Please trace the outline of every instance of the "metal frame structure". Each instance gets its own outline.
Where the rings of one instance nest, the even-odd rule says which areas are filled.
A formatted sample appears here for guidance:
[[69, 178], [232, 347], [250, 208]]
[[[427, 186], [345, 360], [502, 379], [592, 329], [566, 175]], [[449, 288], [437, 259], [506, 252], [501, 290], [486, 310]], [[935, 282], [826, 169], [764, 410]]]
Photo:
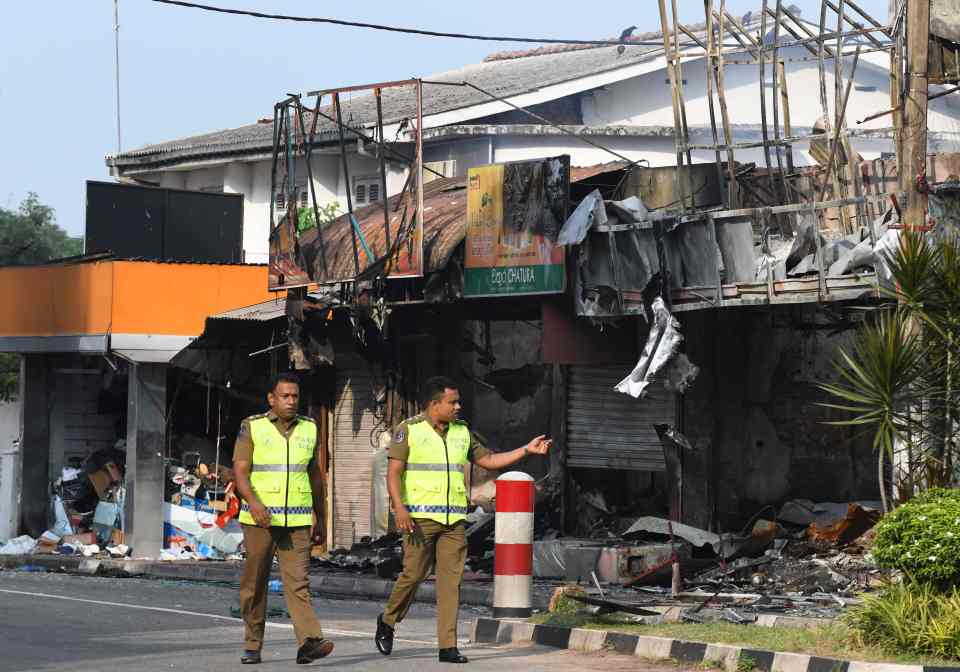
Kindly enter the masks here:
[[[851, 0], [821, 0], [819, 30], [815, 32], [779, 0], [763, 0], [760, 19], [762, 44], [726, 9], [726, 0], [703, 0], [706, 23], [705, 43], [678, 22], [677, 0], [670, 0], [669, 16], [666, 0], [658, 0], [665, 56], [672, 93], [676, 162], [675, 183], [682, 202], [676, 211], [657, 213], [655, 218], [673, 225], [701, 221], [715, 230], [718, 221], [750, 217], [762, 227], [762, 240], [778, 215], [806, 212], [815, 213], [817, 247], [825, 210], [838, 208], [844, 233], [855, 229], [848, 207], [855, 206], [857, 221], [863, 223], [891, 197], [905, 199], [902, 193], [865, 193], [860, 163], [852, 159], [846, 110], [860, 55], [869, 51], [891, 52], [893, 114], [903, 96], [902, 56], [905, 37], [902, 20], [891, 26], [881, 24]], [[785, 60], [780, 58], [782, 48], [802, 45], [812, 56], [800, 60], [817, 61], [824, 126], [823, 132], [794, 135], [791, 126]], [[734, 142], [727, 102], [724, 71], [728, 64], [757, 65], [760, 73], [761, 141]], [[681, 61], [706, 57], [706, 92], [712, 143], [690, 144]], [[686, 171], [693, 164], [691, 150], [712, 150], [716, 159], [719, 183], [724, 185], [723, 209], [694, 210]], [[830, 156], [812, 199], [803, 200], [793, 181], [799, 176], [794, 165], [793, 144], [816, 139], [830, 143]], [[742, 208], [740, 202], [741, 192], [754, 190], [736, 175], [736, 150], [762, 147], [768, 190], [773, 199], [766, 208]], [[817, 299], [825, 298], [830, 292], [821, 254], [817, 254]], [[832, 116], [827, 91], [827, 61], [832, 60], [835, 85]], [[702, 50], [680, 48], [679, 37], [682, 32], [701, 46]], [[774, 280], [769, 276], [765, 303], [778, 303]], [[714, 306], [725, 305], [724, 290], [718, 281], [715, 300], [706, 302]], [[847, 174], [840, 180], [840, 148], [847, 155]], [[901, 153], [901, 120], [895, 119], [898, 157]], [[844, 59], [852, 56], [853, 60], [844, 84]], [[772, 109], [768, 111], [767, 82], [772, 83]], [[861, 38], [870, 43], [852, 46], [846, 42], [851, 38]], [[828, 30], [829, 11], [836, 17], [835, 30]], [[772, 41], [765, 40], [772, 30]], [[736, 44], [725, 44], [728, 37]]]
[[[375, 264], [384, 264], [383, 277], [390, 276], [401, 246], [411, 236], [418, 236], [420, 248], [415, 254], [422, 268], [411, 275], [423, 275], [423, 114], [422, 79], [409, 79], [371, 84], [317, 90], [306, 94], [315, 98], [313, 107], [305, 106], [300, 95], [291, 95], [274, 105], [270, 216], [272, 240], [277, 228], [286, 223], [275, 224], [275, 204], [278, 191], [278, 169], [281, 155], [285, 160], [286, 167], [282, 175], [288, 218], [297, 216], [296, 199], [296, 158], [304, 158], [311, 205], [318, 228], [320, 224], [320, 205], [317, 200], [311, 159], [316, 140], [318, 119], [323, 118], [336, 125], [343, 178], [346, 186], [347, 216], [350, 224], [355, 276], [360, 276], [364, 269]], [[347, 132], [362, 141], [375, 142], [378, 148], [380, 187], [384, 216], [385, 251], [379, 256], [368, 246], [355, 216], [346, 141]], [[413, 128], [415, 151], [412, 161], [389, 146], [384, 136], [384, 127], [382, 93], [385, 88], [413, 87], [416, 95], [416, 115]], [[405, 230], [402, 223], [392, 241], [386, 175], [387, 154], [396, 159], [410, 163], [411, 171], [402, 193], [408, 192], [412, 177], [415, 181], [416, 203]], [[376, 99], [377, 118], [372, 138], [364, 129], [353, 127], [343, 121], [341, 98], [342, 94], [371, 91]], [[330, 264], [321, 234], [318, 238], [321, 270], [326, 274]], [[323, 111], [324, 99], [329, 97], [332, 116]], [[361, 249], [366, 257], [366, 264], [361, 266], [360, 257]], [[297, 222], [286, 222], [293, 230], [297, 231]], [[292, 288], [305, 283], [292, 283], [283, 287]], [[305, 120], [312, 116], [309, 133]], [[312, 269], [306, 269], [313, 283]]]

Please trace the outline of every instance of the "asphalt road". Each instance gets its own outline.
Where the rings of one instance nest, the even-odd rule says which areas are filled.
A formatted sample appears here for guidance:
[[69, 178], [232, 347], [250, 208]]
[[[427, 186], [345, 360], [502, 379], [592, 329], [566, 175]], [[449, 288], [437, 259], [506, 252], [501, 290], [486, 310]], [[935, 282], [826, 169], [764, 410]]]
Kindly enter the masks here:
[[[236, 587], [188, 582], [88, 577], [0, 570], [0, 670], [7, 672], [67, 670], [71, 672], [203, 670], [215, 671], [239, 669], [243, 624], [230, 613], [238, 603]], [[393, 656], [383, 657], [375, 650], [372, 639], [380, 603], [314, 598], [314, 605], [324, 625], [326, 635], [336, 643], [334, 654], [313, 666], [347, 670], [381, 670], [402, 671], [451, 670], [437, 662], [434, 608], [416, 604], [398, 631]], [[671, 664], [648, 664], [631, 657], [614, 654], [581, 654], [535, 647], [470, 647], [466, 641], [470, 621], [483, 610], [465, 608], [461, 613], [461, 650], [472, 659], [466, 670], [499, 672], [520, 668], [534, 672], [570, 672], [588, 670], [658, 672], [679, 672], [685, 669]], [[248, 669], [269, 670], [295, 668], [296, 641], [288, 617], [270, 617], [261, 667]], [[282, 596], [271, 597], [271, 607], [283, 607]]]

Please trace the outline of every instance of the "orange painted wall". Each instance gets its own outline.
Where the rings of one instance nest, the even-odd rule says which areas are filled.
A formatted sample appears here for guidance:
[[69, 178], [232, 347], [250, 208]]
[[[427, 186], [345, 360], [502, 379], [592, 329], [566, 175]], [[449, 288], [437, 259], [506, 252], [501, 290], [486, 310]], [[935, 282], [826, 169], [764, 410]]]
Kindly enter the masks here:
[[263, 266], [225, 266], [198, 264], [175, 264], [128, 261], [105, 261], [60, 266], [0, 267], [0, 336], [36, 336], [117, 333], [134, 333], [196, 336], [201, 333], [208, 315], [261, 302], [273, 297], [267, 290], [267, 268]]
[[141, 333], [145, 334], [198, 335], [202, 333], [207, 316], [228, 310], [258, 303], [273, 298], [275, 294], [267, 291], [267, 266], [236, 266], [193, 264], [170, 264], [116, 261], [115, 265], [112, 333]]

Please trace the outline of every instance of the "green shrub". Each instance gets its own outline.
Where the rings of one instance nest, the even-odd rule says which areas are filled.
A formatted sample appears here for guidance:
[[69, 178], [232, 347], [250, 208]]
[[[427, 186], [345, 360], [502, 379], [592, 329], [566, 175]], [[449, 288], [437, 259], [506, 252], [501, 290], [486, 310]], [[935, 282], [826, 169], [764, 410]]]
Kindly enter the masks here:
[[861, 606], [852, 608], [844, 618], [860, 645], [874, 645], [894, 654], [910, 653], [952, 660], [960, 660], [960, 591], [955, 587], [944, 593], [930, 583], [915, 582], [890, 583], [877, 593], [865, 595]]
[[946, 585], [960, 583], [960, 490], [935, 489], [916, 497], [885, 516], [877, 525], [873, 554], [878, 566], [902, 570], [918, 581]]

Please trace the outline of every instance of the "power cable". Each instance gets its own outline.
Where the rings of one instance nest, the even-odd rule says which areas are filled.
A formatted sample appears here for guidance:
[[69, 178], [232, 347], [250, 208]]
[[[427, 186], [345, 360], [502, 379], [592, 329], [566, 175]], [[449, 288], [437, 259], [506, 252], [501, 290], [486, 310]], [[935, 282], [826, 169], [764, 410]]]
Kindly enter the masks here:
[[[662, 41], [579, 40], [571, 39], [517, 37], [513, 36], [495, 36], [445, 32], [393, 26], [320, 17], [310, 17], [276, 14], [228, 8], [177, 0], [151, 0], [154, 2], [212, 12], [252, 17], [265, 19], [327, 24], [425, 36], [484, 41], [576, 45], [611, 46], [647, 46], [662, 47]], [[685, 47], [697, 46], [693, 43], [689, 42], [679, 45]]]

